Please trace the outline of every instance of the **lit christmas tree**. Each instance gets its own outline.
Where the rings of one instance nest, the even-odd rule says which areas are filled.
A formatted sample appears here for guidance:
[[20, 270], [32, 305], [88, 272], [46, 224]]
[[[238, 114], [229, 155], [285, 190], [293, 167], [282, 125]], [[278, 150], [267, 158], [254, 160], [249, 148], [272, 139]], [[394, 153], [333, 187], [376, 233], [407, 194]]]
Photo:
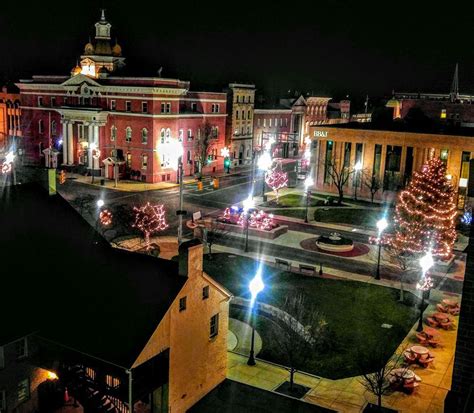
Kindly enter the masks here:
[[149, 243], [149, 239], [150, 235], [156, 232], [164, 230], [168, 227], [165, 217], [165, 210], [163, 205], [151, 205], [148, 201], [147, 204], [141, 207], [134, 207], [135, 215], [135, 223], [131, 226], [137, 228], [144, 234], [145, 242], [148, 249]]
[[280, 169], [282, 168], [275, 167], [275, 168], [266, 173], [265, 181], [270, 188], [275, 192], [276, 196], [276, 201], [278, 204], [279, 194], [279, 190], [287, 186], [288, 184], [288, 174]]
[[390, 242], [391, 246], [402, 254], [407, 256], [416, 257], [431, 249], [432, 256], [441, 259], [449, 259], [452, 255], [453, 247], [456, 237], [455, 220], [458, 213], [456, 205], [454, 188], [446, 178], [446, 168], [442, 161], [437, 158], [428, 161], [419, 171], [414, 173], [413, 177], [408, 187], [399, 194], [394, 221], [395, 233]]

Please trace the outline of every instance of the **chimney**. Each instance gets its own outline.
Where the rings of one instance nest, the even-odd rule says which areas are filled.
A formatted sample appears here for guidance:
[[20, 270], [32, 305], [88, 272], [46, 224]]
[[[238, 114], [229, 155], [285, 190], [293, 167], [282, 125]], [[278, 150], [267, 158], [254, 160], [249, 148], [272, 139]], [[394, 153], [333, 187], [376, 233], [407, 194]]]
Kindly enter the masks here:
[[189, 241], [183, 242], [179, 247], [179, 275], [184, 277], [193, 278], [193, 277], [201, 274], [203, 270], [203, 246], [200, 240], [195, 238]]

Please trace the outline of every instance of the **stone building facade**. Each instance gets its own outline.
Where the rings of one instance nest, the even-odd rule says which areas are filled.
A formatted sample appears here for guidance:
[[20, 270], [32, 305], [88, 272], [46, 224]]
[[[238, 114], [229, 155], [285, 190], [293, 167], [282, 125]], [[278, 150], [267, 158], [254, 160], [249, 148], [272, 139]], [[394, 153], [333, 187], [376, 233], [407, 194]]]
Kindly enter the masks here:
[[21, 116], [20, 97], [19, 93], [9, 91], [5, 85], [0, 92], [0, 152], [9, 150], [14, 144], [18, 144], [18, 140], [21, 136]]

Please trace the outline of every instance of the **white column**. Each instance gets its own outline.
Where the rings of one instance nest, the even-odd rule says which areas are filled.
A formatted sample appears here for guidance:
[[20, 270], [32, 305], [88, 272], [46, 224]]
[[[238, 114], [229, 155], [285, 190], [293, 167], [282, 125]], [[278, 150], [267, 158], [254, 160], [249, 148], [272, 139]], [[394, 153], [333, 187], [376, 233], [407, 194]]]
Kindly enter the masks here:
[[69, 122], [68, 125], [68, 134], [67, 138], [68, 144], [67, 142], [68, 160], [68, 165], [73, 165], [74, 163], [74, 156], [73, 137], [73, 122]]
[[91, 169], [93, 168], [92, 154], [91, 145], [94, 141], [93, 136], [93, 127], [91, 123], [89, 123], [87, 127], [88, 127], [88, 168]]
[[64, 165], [68, 164], [68, 124], [65, 120], [62, 123], [62, 138], [63, 144], [62, 142], [63, 150], [63, 163]]
[[[93, 135], [94, 143], [95, 143], [97, 148], [100, 149], [99, 146], [99, 126], [95, 124], [93, 127], [94, 132]], [[100, 158], [98, 159], [93, 159], [93, 166], [96, 170], [100, 169], [99, 162], [100, 164]]]

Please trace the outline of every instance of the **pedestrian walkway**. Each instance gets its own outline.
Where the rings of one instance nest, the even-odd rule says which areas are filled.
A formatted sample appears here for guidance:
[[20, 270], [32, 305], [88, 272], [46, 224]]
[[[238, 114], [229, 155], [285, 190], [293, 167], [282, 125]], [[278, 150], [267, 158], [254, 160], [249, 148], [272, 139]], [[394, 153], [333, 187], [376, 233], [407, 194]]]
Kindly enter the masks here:
[[[435, 360], [428, 368], [414, 367], [410, 366], [421, 378], [420, 386], [411, 395], [396, 391], [383, 397], [382, 401], [383, 405], [395, 409], [401, 413], [440, 413], [444, 411], [444, 401], [451, 384], [457, 331], [448, 331], [440, 330], [439, 335], [443, 343], [442, 347], [431, 350], [435, 356]], [[338, 380], [332, 380], [303, 373], [298, 371], [295, 375], [295, 382], [311, 388], [304, 397], [305, 401], [346, 413], [355, 412], [360, 412], [368, 402], [376, 403], [376, 397], [363, 386], [361, 376], [350, 377]], [[273, 391], [284, 382], [288, 380], [289, 375], [288, 370], [284, 367], [258, 359], [256, 367], [246, 365], [248, 355], [234, 352], [228, 352], [228, 378], [266, 390]], [[415, 344], [416, 323], [396, 351], [397, 355]], [[425, 314], [435, 311], [435, 302], [448, 297], [437, 291], [433, 291], [433, 303], [426, 309]]]

